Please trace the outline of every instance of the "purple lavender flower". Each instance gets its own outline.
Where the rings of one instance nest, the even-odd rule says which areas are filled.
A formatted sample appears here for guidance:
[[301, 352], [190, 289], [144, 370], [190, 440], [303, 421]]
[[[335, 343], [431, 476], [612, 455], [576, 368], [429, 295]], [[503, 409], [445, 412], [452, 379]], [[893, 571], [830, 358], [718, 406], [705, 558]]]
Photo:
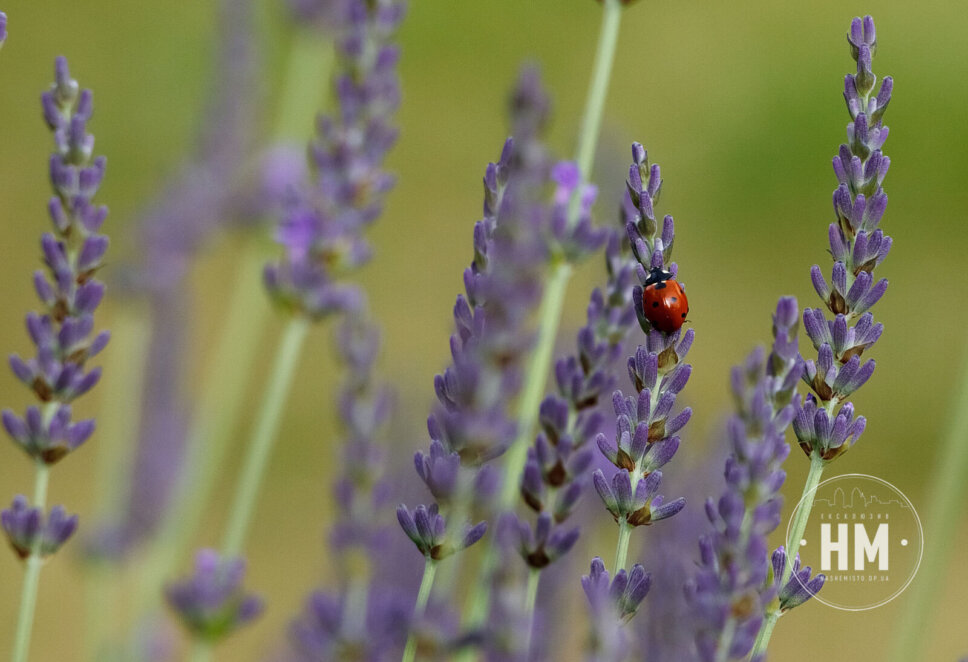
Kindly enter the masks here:
[[166, 600], [185, 626], [195, 637], [210, 641], [216, 641], [253, 620], [263, 612], [263, 601], [256, 596], [245, 593], [242, 584], [245, 573], [245, 561], [241, 559], [222, 559], [215, 550], [203, 549], [196, 554], [194, 573], [190, 578], [173, 583], [166, 588]]
[[398, 523], [423, 556], [436, 561], [443, 559], [472, 545], [482, 538], [487, 528], [486, 522], [481, 522], [465, 530], [461, 538], [455, 541], [449, 536], [444, 518], [439, 514], [437, 504], [431, 504], [430, 506], [418, 505], [412, 513], [404, 504], [397, 508]]
[[592, 560], [589, 574], [582, 577], [581, 582], [589, 605], [592, 625], [591, 655], [588, 659], [598, 662], [616, 662], [627, 659], [630, 647], [628, 636], [623, 625], [633, 617], [649, 591], [652, 579], [640, 564], [634, 564], [630, 572], [620, 568], [611, 579], [602, 559], [597, 557]]
[[793, 419], [795, 406], [790, 404], [803, 368], [797, 345], [798, 312], [795, 298], [780, 298], [773, 320], [774, 345], [768, 358], [760, 348], [752, 352], [743, 365], [732, 369], [731, 384], [737, 412], [726, 425], [731, 452], [725, 467], [726, 490], [717, 501], [707, 500], [706, 509], [713, 531], [700, 540], [701, 560], [695, 577], [686, 590], [700, 623], [697, 646], [702, 660], [744, 657], [748, 654], [759, 631], [767, 605], [777, 596], [777, 589], [768, 578], [769, 569], [767, 537], [780, 523], [782, 499], [779, 492], [786, 475], [780, 466], [790, 452], [784, 434]]
[[852, 404], [844, 401], [870, 378], [876, 368], [873, 360], [862, 361], [862, 356], [880, 337], [884, 326], [874, 320], [869, 310], [887, 290], [887, 279], [875, 280], [874, 272], [888, 254], [893, 241], [878, 226], [888, 202], [881, 186], [891, 162], [880, 150], [889, 133], [882, 121], [893, 91], [893, 78], [885, 77], [875, 95], [876, 77], [871, 70], [871, 60], [876, 47], [876, 36], [873, 18], [854, 18], [847, 38], [858, 71], [845, 77], [844, 96], [851, 119], [847, 127], [847, 139], [832, 162], [839, 184], [832, 197], [836, 219], [828, 228], [829, 244], [834, 263], [829, 284], [816, 264], [811, 271], [811, 279], [818, 294], [834, 318], [829, 320], [820, 309], [804, 309], [804, 329], [818, 352], [817, 360], [807, 360], [803, 378], [813, 392], [799, 404], [794, 428], [801, 446], [807, 455], [816, 454], [827, 463], [848, 450], [858, 439], [866, 424], [864, 417], [855, 417]]
[[394, 177], [383, 170], [385, 156], [396, 140], [397, 132], [390, 122], [400, 97], [397, 69], [399, 50], [391, 41], [404, 15], [406, 3], [398, 0], [377, 4], [361, 0], [349, 0], [338, 4], [338, 54], [339, 70], [334, 82], [340, 112], [319, 118], [316, 138], [309, 150], [314, 171], [312, 184], [291, 195], [275, 235], [285, 253], [283, 258], [267, 266], [264, 275], [267, 288], [275, 301], [288, 310], [314, 319], [360, 307], [360, 294], [355, 288], [337, 281], [341, 271], [361, 265], [370, 258], [370, 249], [361, 232], [380, 215], [384, 197], [394, 184]]
[[0, 47], [1, 49], [7, 37], [7, 17], [4, 12], [0, 11]]
[[825, 582], [826, 576], [819, 573], [811, 579], [811, 568], [808, 566], [801, 568], [799, 554], [795, 556], [790, 573], [790, 577], [781, 587], [779, 584], [784, 574], [788, 560], [784, 547], [780, 546], [773, 553], [771, 559], [771, 569], [780, 611], [785, 612], [801, 605], [819, 592]]
[[[40, 465], [53, 465], [88, 439], [94, 431], [94, 421], [72, 422], [71, 402], [91, 389], [99, 380], [100, 368], [88, 368], [88, 361], [105, 347], [110, 335], [105, 331], [94, 333], [94, 313], [104, 295], [104, 285], [94, 277], [102, 264], [109, 239], [98, 232], [108, 210], [92, 202], [106, 170], [104, 157], [92, 158], [94, 137], [86, 131], [93, 108], [91, 91], [82, 90], [70, 76], [66, 59], [58, 58], [55, 64], [55, 83], [42, 96], [43, 115], [54, 136], [55, 148], [48, 164], [54, 195], [47, 204], [54, 232], [42, 234], [41, 246], [48, 273], [34, 272], [34, 286], [46, 312], [27, 314], [27, 330], [36, 349], [36, 357], [24, 360], [14, 353], [9, 360], [15, 374], [43, 404], [43, 408], [29, 406], [23, 419], [9, 410], [2, 411], [3, 426], [14, 441]], [[26, 501], [18, 497], [12, 509], [5, 512], [4, 528], [16, 550], [23, 547], [25, 525], [34, 520], [43, 534], [38, 538], [39, 554], [53, 553], [70, 535], [76, 526], [76, 518], [66, 518], [61, 507], [54, 508], [44, 525], [41, 510], [26, 511]]]
[[[622, 527], [645, 525], [673, 515], [684, 507], [681, 499], [667, 503], [656, 494], [662, 475], [659, 469], [673, 457], [679, 445], [678, 431], [684, 427], [692, 414], [689, 407], [673, 415], [676, 397], [686, 384], [691, 373], [691, 366], [682, 362], [695, 337], [692, 330], [667, 334], [653, 328], [641, 309], [642, 286], [633, 287], [633, 302], [641, 327], [647, 335], [645, 345], [640, 345], [628, 362], [629, 375], [637, 395], [627, 396], [617, 390], [612, 397], [616, 420], [616, 432], [614, 444], [603, 434], [597, 435], [597, 444], [607, 459], [619, 469], [610, 482], [600, 469], [593, 476], [595, 487], [609, 511]], [[654, 215], [654, 204], [661, 186], [660, 170], [656, 164], [649, 169], [646, 150], [635, 142], [626, 199], [627, 231], [635, 260], [636, 274], [643, 285], [647, 278], [647, 266], [662, 268], [670, 256], [674, 233], [672, 216], [666, 216], [660, 234]], [[675, 275], [678, 267], [672, 262], [668, 269]]]
[[45, 522], [42, 509], [30, 507], [28, 499], [22, 495], [16, 495], [10, 508], [4, 509], [0, 515], [0, 523], [15, 553], [22, 559], [27, 559], [35, 549], [41, 558], [54, 554], [73, 534], [77, 527], [78, 515], [68, 516], [62, 505], [52, 508]]

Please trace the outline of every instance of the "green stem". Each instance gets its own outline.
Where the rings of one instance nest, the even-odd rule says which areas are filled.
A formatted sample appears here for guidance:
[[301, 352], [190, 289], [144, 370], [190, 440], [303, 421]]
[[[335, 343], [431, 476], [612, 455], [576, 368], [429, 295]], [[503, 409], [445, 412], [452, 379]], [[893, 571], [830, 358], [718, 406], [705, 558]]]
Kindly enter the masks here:
[[618, 523], [619, 527], [619, 533], [616, 547], [615, 560], [612, 571], [613, 576], [619, 571], [625, 568], [627, 561], [628, 551], [632, 527], [627, 523], [625, 519], [620, 519]]
[[537, 340], [527, 372], [527, 378], [519, 404], [519, 415], [517, 423], [518, 435], [506, 453], [505, 476], [499, 507], [503, 511], [512, 509], [519, 494], [518, 477], [523, 469], [541, 401], [544, 396], [547, 376], [550, 368], [556, 338], [572, 268], [567, 261], [562, 260], [555, 264], [545, 288], [539, 311], [539, 326]]
[[942, 440], [941, 448], [932, 477], [925, 526], [935, 537], [931, 545], [925, 548], [917, 582], [912, 583], [909, 594], [904, 601], [904, 612], [894, 637], [891, 660], [901, 662], [917, 659], [925, 652], [919, 649], [925, 641], [930, 641], [931, 633], [928, 629], [935, 624], [933, 617], [939, 604], [938, 597], [947, 573], [952, 551], [956, 548], [952, 540], [961, 529], [967, 484], [964, 477], [968, 469], [968, 352], [961, 370], [961, 380]]
[[[35, 538], [29, 557], [25, 561], [26, 565], [17, 625], [14, 642], [12, 657], [12, 662], [27, 662], [31, 635], [36, 606], [39, 583], [39, 576], [43, 561], [40, 555], [40, 545], [41, 539], [39, 535]], [[38, 462], [36, 466], [34, 497], [31, 506], [39, 509], [46, 518], [46, 504], [49, 474], [49, 467], [45, 464]]]
[[437, 561], [427, 558], [411, 622], [412, 623], [402, 658], [402, 662], [412, 662], [415, 658], [417, 642], [414, 629], [423, 617], [432, 589], [437, 568]]
[[213, 647], [210, 641], [200, 639], [196, 639], [193, 644], [189, 658], [189, 662], [210, 662], [213, 658]]
[[525, 602], [525, 617], [527, 620], [527, 631], [525, 639], [524, 654], [526, 660], [530, 659], [531, 645], [534, 627], [534, 619], [536, 602], [540, 579], [541, 574], [539, 569], [530, 567], [526, 591]]
[[774, 629], [779, 618], [783, 614], [777, 609], [767, 613], [751, 652], [751, 659], [755, 659], [759, 656], [765, 654]]
[[[792, 574], [793, 562], [802, 538], [813, 507], [816, 491], [821, 479], [825, 464], [818, 452], [812, 451], [810, 458], [810, 467], [799, 504], [787, 540], [787, 562], [778, 585], [783, 586], [788, 582]], [[781, 614], [778, 609], [767, 613], [757, 637], [752, 653], [754, 658], [758, 655], [765, 654], [777, 620]]]
[[[130, 480], [124, 479], [130, 469], [138, 423], [140, 417], [146, 348], [150, 333], [150, 312], [141, 302], [130, 300], [123, 303], [111, 320], [112, 337], [111, 350], [107, 355], [106, 377], [101, 386], [103, 402], [111, 403], [113, 415], [102, 418], [99, 425], [94, 486], [94, 521], [107, 521], [118, 516], [122, 504], [128, 503]], [[121, 576], [117, 563], [92, 557], [84, 564], [86, 660], [100, 660], [103, 645], [113, 636], [112, 629], [117, 623]]]
[[243, 397], [271, 310], [261, 285], [261, 268], [267, 253], [258, 241], [248, 240], [233, 280], [236, 285], [217, 341], [215, 357], [205, 373], [207, 378], [202, 387], [195, 419], [187, 437], [184, 471], [140, 569], [135, 591], [134, 612], [141, 618], [151, 609], [161, 594], [161, 586], [187, 552], [200, 525], [221, 467], [225, 461], [233, 429], [243, 405]]
[[787, 561], [779, 585], [784, 586], [791, 577], [793, 568], [793, 560], [798, 552], [814, 503], [816, 490], [820, 482], [825, 465], [824, 461], [815, 450], [810, 457], [810, 466], [799, 504], [787, 540]]
[[[547, 378], [572, 268], [566, 261], [554, 264], [544, 289], [539, 311], [540, 326], [532, 360], [529, 366], [519, 405], [518, 434], [505, 455], [504, 483], [499, 503], [500, 510], [512, 510], [518, 494], [518, 479], [523, 469]], [[583, 179], [587, 181], [591, 176], [620, 28], [622, 13], [621, 0], [604, 0], [603, 18], [598, 40], [593, 68], [578, 138], [576, 157]], [[479, 579], [472, 590], [466, 621], [471, 628], [482, 623], [489, 609], [491, 596], [491, 576], [498, 562], [498, 554], [494, 545], [488, 543], [483, 551]], [[460, 653], [459, 660], [465, 661], [472, 657], [472, 653]]]
[[283, 408], [288, 396], [306, 334], [310, 327], [310, 321], [298, 316], [289, 322], [279, 344], [273, 370], [267, 386], [262, 404], [248, 448], [242, 472], [238, 482], [222, 544], [222, 552], [227, 558], [240, 555], [249, 526], [276, 435]]
[[618, 40], [623, 9], [620, 0], [604, 0], [603, 15], [595, 58], [592, 78], [591, 78], [579, 135], [579, 142], [576, 158], [584, 180], [590, 179], [606, 99]]
[[730, 655], [730, 651], [737, 627], [737, 623], [735, 618], [729, 618], [724, 627], [717, 644], [715, 662], [728, 662]]

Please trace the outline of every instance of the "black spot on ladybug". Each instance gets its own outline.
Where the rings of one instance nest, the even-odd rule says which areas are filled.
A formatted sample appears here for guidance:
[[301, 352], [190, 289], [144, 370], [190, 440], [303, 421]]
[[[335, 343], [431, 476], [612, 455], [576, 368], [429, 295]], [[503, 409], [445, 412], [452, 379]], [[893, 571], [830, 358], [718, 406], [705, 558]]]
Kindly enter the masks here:
[[656, 289], [663, 289], [667, 287], [667, 286], [666, 282], [659, 282], [656, 286], [655, 285]]
[[657, 302], [653, 302], [652, 305], [653, 308], [657, 308], [659, 305], [659, 303]]
[[684, 319], [686, 318], [686, 313], [682, 313], [681, 317]]

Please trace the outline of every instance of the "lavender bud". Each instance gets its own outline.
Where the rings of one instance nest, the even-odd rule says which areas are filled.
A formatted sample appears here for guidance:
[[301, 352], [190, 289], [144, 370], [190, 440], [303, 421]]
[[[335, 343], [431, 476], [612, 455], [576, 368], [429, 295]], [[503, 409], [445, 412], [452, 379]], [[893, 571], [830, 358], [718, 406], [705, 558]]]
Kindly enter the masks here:
[[71, 537], [77, 528], [78, 515], [67, 516], [63, 506], [54, 506], [45, 519], [41, 508], [31, 508], [26, 497], [22, 495], [16, 495], [10, 508], [4, 509], [0, 515], [0, 523], [14, 552], [23, 560], [35, 552], [42, 558], [52, 555]]
[[242, 585], [245, 573], [245, 562], [241, 559], [222, 559], [215, 550], [204, 549], [197, 552], [193, 575], [189, 578], [169, 585], [165, 591], [167, 601], [185, 626], [194, 636], [211, 641], [218, 641], [230, 633], [252, 621], [262, 613], [264, 604], [261, 598], [245, 592]]

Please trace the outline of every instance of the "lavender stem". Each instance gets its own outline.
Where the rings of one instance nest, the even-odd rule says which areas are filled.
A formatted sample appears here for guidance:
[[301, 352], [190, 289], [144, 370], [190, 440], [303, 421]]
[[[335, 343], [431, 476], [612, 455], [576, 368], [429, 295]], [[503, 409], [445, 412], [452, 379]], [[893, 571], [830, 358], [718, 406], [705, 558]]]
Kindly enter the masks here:
[[[806, 480], [797, 512], [790, 529], [790, 534], [787, 540], [787, 549], [791, 550], [791, 555], [795, 554], [794, 550], [799, 548], [814, 502], [815, 495], [823, 473], [825, 462], [817, 451], [812, 451], [810, 458], [810, 467]], [[768, 611], [752, 650], [751, 659], [755, 659], [759, 656], [765, 655], [774, 628], [778, 619], [782, 614], [780, 609]], [[784, 586], [790, 579], [793, 568], [793, 563], [786, 563], [778, 586]], [[833, 408], [834, 401], [830, 401], [829, 409]]]
[[[540, 324], [532, 361], [529, 365], [520, 403], [517, 437], [507, 452], [505, 475], [509, 478], [504, 482], [500, 505], [503, 510], [511, 510], [518, 496], [517, 478], [523, 469], [545, 387], [568, 285], [573, 269], [565, 259], [553, 266], [545, 287], [540, 307]], [[577, 152], [577, 159], [583, 180], [587, 181], [591, 174], [595, 149], [599, 138], [603, 111], [621, 23], [622, 7], [619, 0], [605, 0], [602, 24], [597, 47], [592, 77], [586, 99]]]
[[202, 639], [196, 639], [193, 644], [188, 662], [209, 662], [212, 658], [213, 649], [212, 645], [209, 641]]
[[904, 617], [900, 620], [892, 649], [892, 661], [901, 662], [917, 658], [922, 642], [930, 641], [931, 633], [927, 628], [931, 625], [940, 585], [948, 570], [951, 552], [957, 548], [951, 539], [957, 531], [964, 513], [966, 483], [964, 479], [968, 463], [968, 354], [966, 354], [956, 398], [945, 432], [933, 477], [925, 528], [936, 536], [925, 550], [917, 582], [912, 583], [909, 596], [905, 601]]
[[414, 662], [417, 643], [415, 626], [422, 618], [428, 603], [437, 568], [438, 562], [428, 556], [426, 561], [416, 602], [412, 615], [412, 621], [401, 662]]
[[[36, 536], [26, 565], [16, 632], [12, 657], [12, 662], [27, 662], [28, 653], [38, 593], [40, 571], [44, 563], [39, 550], [43, 536]], [[49, 473], [49, 465], [37, 461], [36, 466], [33, 506], [43, 512], [46, 507]], [[58, 405], [52, 403], [47, 405], [44, 414], [45, 424], [49, 422]]]
[[284, 405], [287, 399], [305, 338], [310, 326], [310, 320], [303, 317], [296, 317], [289, 322], [279, 343], [273, 369], [248, 449], [241, 476], [238, 482], [221, 549], [224, 557], [231, 558], [240, 556], [276, 434]]
[[524, 615], [528, 622], [524, 648], [524, 660], [530, 659], [531, 646], [534, 628], [534, 618], [536, 602], [541, 574], [541, 570], [536, 568], [530, 568], [527, 583]]
[[623, 9], [620, 0], [604, 0], [603, 16], [594, 66], [581, 125], [579, 144], [576, 157], [583, 179], [588, 180], [591, 174], [595, 151], [602, 121], [602, 117], [618, 40]]
[[[563, 260], [552, 266], [552, 271], [545, 284], [539, 309], [539, 328], [531, 362], [528, 366], [519, 406], [516, 437], [505, 453], [504, 480], [498, 506], [503, 512], [512, 510], [518, 497], [518, 478], [523, 470], [527, 455], [527, 449], [533, 438], [540, 403], [543, 398], [569, 281], [573, 270], [567, 261]], [[599, 35], [594, 65], [578, 140], [577, 158], [583, 181], [587, 181], [591, 175], [595, 151], [600, 133], [603, 111], [616, 50], [623, 9], [619, 0], [604, 0], [602, 25]], [[492, 544], [487, 544], [480, 566], [480, 578], [471, 594], [467, 611], [467, 625], [474, 627], [482, 623], [489, 609], [491, 596], [491, 577], [498, 561], [496, 547]], [[473, 653], [464, 651], [457, 659], [463, 662], [472, 659]]]
[[[618, 524], [619, 532], [616, 547], [615, 561], [613, 567], [613, 572], [616, 573], [620, 570], [625, 569], [627, 561], [629, 542], [630, 544], [630, 536], [632, 528], [625, 519], [619, 519]], [[631, 484], [636, 484], [636, 480]]]

